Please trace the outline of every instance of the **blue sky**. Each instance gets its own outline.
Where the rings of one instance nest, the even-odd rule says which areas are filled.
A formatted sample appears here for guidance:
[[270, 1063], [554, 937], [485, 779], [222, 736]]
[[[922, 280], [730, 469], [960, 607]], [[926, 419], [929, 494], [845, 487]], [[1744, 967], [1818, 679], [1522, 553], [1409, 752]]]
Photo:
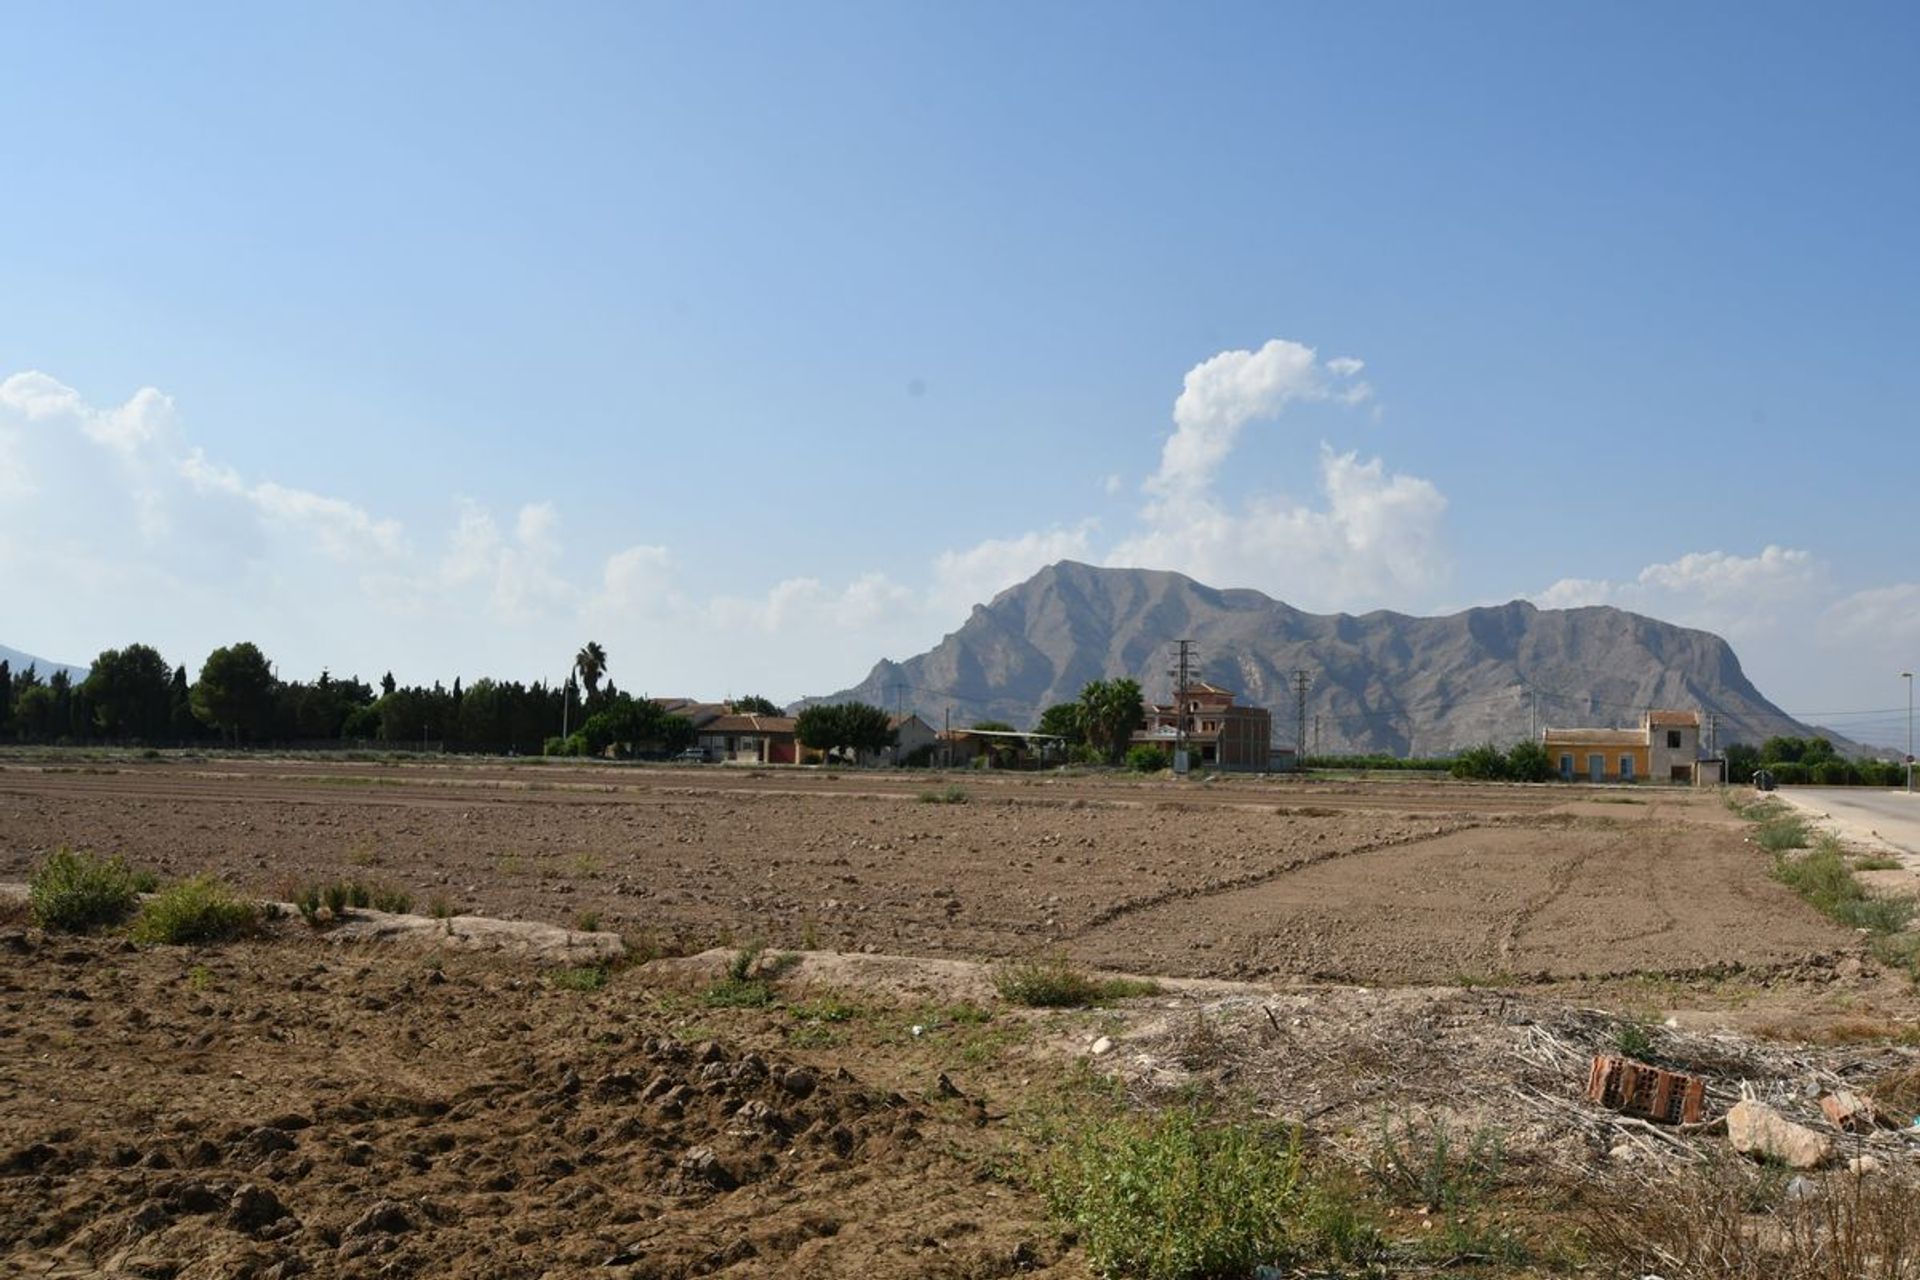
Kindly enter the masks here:
[[933, 643], [979, 601], [1057, 556], [1175, 568], [1314, 608], [1434, 610], [1509, 599], [1617, 603], [1729, 634], [1761, 687], [1793, 710], [1890, 708], [1920, 651], [1920, 582], [1902, 545], [1914, 467], [1902, 454], [1920, 405], [1916, 60], [1920, 21], [1910, 6], [765, 5], [363, 6], [12, 6], [0, 109], [11, 142], [0, 222], [0, 592], [12, 602], [0, 641], [69, 661], [140, 638], [193, 665], [213, 644], [254, 637], [288, 674], [557, 675], [582, 639], [600, 638], [622, 686], [659, 692], [823, 692]]

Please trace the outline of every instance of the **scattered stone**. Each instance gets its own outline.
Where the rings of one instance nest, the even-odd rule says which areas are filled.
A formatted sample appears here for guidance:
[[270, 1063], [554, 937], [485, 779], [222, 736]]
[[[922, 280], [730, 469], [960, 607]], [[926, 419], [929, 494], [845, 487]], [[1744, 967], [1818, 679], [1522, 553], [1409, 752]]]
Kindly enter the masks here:
[[1866, 1176], [1882, 1172], [1885, 1167], [1884, 1163], [1872, 1155], [1862, 1155], [1848, 1160], [1848, 1170], [1857, 1176]]
[[287, 1216], [288, 1210], [271, 1190], [252, 1184], [244, 1184], [234, 1194], [228, 1206], [228, 1222], [235, 1229], [248, 1234], [253, 1234]]
[[186, 1179], [173, 1184], [164, 1190], [165, 1205], [175, 1215], [192, 1215], [216, 1212], [226, 1206], [227, 1200], [204, 1183], [194, 1179]]
[[817, 1082], [812, 1072], [803, 1067], [796, 1066], [788, 1069], [779, 1076], [778, 1083], [782, 1089], [798, 1098], [808, 1097], [816, 1090]]
[[721, 1190], [730, 1189], [738, 1184], [732, 1174], [721, 1162], [712, 1148], [703, 1145], [690, 1148], [681, 1157], [680, 1168], [687, 1178]]
[[376, 1235], [394, 1235], [412, 1231], [416, 1225], [402, 1204], [388, 1200], [383, 1200], [376, 1203], [342, 1232], [343, 1239], [349, 1240]]
[[1832, 1157], [1832, 1144], [1826, 1137], [1790, 1121], [1765, 1104], [1750, 1099], [1739, 1102], [1727, 1114], [1729, 1140], [1736, 1151], [1757, 1158], [1777, 1160], [1795, 1169], [1810, 1169], [1820, 1167]]
[[1112, 1039], [1103, 1035], [1096, 1039], [1090, 1047], [1089, 1051], [1092, 1056], [1102, 1056], [1111, 1051], [1114, 1046]]
[[947, 1098], [959, 1098], [965, 1096], [959, 1088], [955, 1086], [946, 1073], [942, 1072], [938, 1076], [936, 1083], [936, 1090], [939, 1096]]

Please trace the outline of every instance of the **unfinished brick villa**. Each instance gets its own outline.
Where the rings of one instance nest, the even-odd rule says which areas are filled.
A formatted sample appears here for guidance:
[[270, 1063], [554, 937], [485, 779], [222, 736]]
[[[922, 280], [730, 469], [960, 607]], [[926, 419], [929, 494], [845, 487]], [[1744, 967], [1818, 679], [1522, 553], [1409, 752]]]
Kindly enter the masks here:
[[1184, 718], [1184, 733], [1194, 764], [1229, 771], [1267, 771], [1271, 766], [1271, 716], [1267, 709], [1237, 704], [1233, 692], [1204, 682], [1190, 682], [1176, 702], [1146, 706], [1144, 727], [1131, 735], [1134, 744], [1151, 744], [1171, 750]]

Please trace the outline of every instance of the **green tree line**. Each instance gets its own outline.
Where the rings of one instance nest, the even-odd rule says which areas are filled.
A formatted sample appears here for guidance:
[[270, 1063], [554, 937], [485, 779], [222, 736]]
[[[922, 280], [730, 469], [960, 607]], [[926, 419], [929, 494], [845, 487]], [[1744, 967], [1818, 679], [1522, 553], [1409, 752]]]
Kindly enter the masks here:
[[1896, 760], [1849, 760], [1839, 755], [1829, 740], [1817, 736], [1809, 738], [1777, 736], [1766, 739], [1759, 747], [1738, 743], [1726, 747], [1729, 782], [1750, 784], [1756, 771], [1765, 767], [1778, 783], [1835, 786], [1904, 786], [1907, 766]]
[[44, 677], [32, 666], [17, 672], [0, 660], [0, 741], [42, 744], [174, 746], [316, 744], [330, 742], [367, 742], [400, 746], [430, 742], [450, 750], [500, 753], [541, 751], [551, 737], [576, 754], [651, 748], [674, 751], [692, 741], [691, 725], [650, 701], [631, 698], [606, 678], [607, 654], [597, 643], [583, 648], [568, 679], [557, 685], [491, 679], [401, 687], [388, 672], [375, 687], [356, 677], [338, 679], [325, 669], [312, 681], [283, 679], [257, 645], [243, 642], [214, 649], [191, 676], [186, 665], [171, 665], [150, 645], [134, 644], [100, 653], [84, 680], [75, 681], [61, 668]]

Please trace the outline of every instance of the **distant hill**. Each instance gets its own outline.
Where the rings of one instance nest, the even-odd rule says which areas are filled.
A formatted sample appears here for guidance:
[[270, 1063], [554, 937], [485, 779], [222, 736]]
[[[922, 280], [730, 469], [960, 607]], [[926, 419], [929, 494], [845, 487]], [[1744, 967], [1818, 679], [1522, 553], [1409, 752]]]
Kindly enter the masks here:
[[32, 665], [43, 679], [50, 677], [57, 670], [65, 669], [73, 681], [84, 680], [90, 668], [55, 662], [0, 645], [0, 660], [9, 663], [11, 672], [18, 673]]
[[1065, 560], [1002, 592], [932, 650], [902, 662], [880, 661], [860, 684], [814, 701], [858, 700], [917, 711], [936, 726], [950, 708], [955, 725], [992, 718], [1030, 727], [1045, 706], [1073, 699], [1088, 680], [1125, 676], [1139, 680], [1150, 695], [1166, 696], [1173, 641], [1194, 640], [1201, 677], [1273, 710], [1275, 742], [1293, 743], [1297, 716], [1289, 673], [1305, 669], [1312, 679], [1306, 702], [1308, 748], [1330, 753], [1444, 754], [1478, 742], [1516, 742], [1539, 726], [1634, 726], [1645, 707], [1695, 709], [1717, 716], [1719, 744], [1816, 732], [1771, 704], [1746, 678], [1731, 647], [1718, 636], [1609, 607], [1545, 610], [1523, 601], [1431, 618], [1381, 611], [1358, 615], [1304, 613], [1254, 590], [1219, 590], [1172, 572], [1090, 566]]

